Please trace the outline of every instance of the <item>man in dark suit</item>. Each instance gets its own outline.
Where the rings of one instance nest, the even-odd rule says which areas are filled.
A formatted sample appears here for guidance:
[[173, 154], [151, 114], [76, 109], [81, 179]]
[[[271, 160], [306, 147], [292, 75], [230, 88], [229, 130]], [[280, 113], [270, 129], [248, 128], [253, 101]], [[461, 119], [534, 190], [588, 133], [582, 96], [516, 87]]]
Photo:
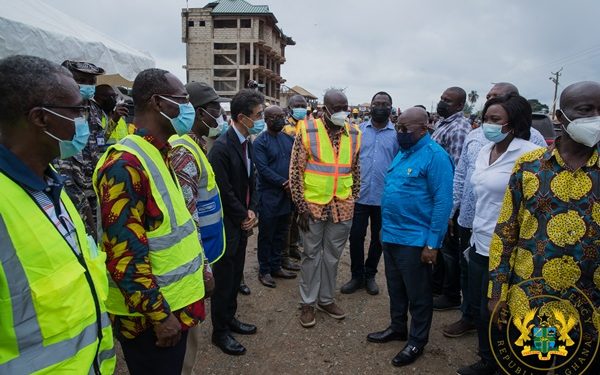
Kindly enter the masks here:
[[243, 275], [248, 232], [256, 223], [254, 191], [255, 187], [255, 174], [253, 166], [253, 148], [248, 136], [260, 133], [265, 127], [263, 112], [264, 95], [255, 90], [243, 89], [234, 96], [231, 103], [232, 126], [217, 139], [208, 156], [216, 177], [216, 181], [220, 191], [224, 215], [224, 221], [226, 236], [226, 251], [222, 258], [214, 264], [213, 270], [215, 289], [211, 301], [211, 315], [213, 327], [212, 342], [224, 352], [231, 355], [243, 355], [247, 350], [232, 336], [232, 332], [240, 334], [256, 334], [256, 326], [240, 322], [236, 317], [238, 288]]

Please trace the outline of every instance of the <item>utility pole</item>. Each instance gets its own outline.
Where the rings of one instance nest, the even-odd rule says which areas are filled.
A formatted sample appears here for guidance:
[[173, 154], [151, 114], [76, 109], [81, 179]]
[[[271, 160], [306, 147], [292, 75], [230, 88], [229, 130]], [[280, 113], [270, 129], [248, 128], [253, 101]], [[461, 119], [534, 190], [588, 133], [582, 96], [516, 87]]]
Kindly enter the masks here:
[[552, 108], [552, 120], [556, 120], [555, 112], [556, 108], [557, 94], [559, 82], [559, 78], [562, 74], [561, 73], [564, 67], [560, 67], [562, 68], [556, 72], [551, 72], [551, 77], [548, 78], [553, 82], [555, 86], [554, 91], [554, 96]]

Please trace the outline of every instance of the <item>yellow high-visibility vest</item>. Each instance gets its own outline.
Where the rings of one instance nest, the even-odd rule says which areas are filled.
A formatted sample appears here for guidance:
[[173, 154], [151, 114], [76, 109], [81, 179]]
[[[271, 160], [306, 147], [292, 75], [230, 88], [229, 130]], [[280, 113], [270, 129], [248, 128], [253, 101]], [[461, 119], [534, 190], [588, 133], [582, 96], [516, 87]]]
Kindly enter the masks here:
[[[173, 178], [158, 149], [138, 135], [129, 135], [105, 151], [98, 163], [93, 175], [93, 186], [98, 195], [99, 187], [103, 182], [103, 176], [98, 174], [100, 168], [104, 163], [111, 150], [123, 151], [132, 154], [140, 161], [150, 180], [152, 196], [163, 215], [163, 220], [160, 226], [154, 230], [146, 232], [149, 248], [149, 258], [153, 273], [164, 297], [173, 311], [180, 309], [204, 298], [203, 265], [203, 251], [198, 238], [196, 227], [185, 203], [179, 183]], [[110, 313], [123, 316], [140, 316], [128, 307], [120, 290], [110, 278], [109, 283], [109, 291], [106, 306]]]
[[323, 205], [328, 203], [335, 197], [342, 200], [346, 199], [351, 195], [353, 182], [351, 168], [353, 161], [357, 156], [360, 148], [361, 134], [357, 127], [346, 123], [345, 130], [341, 136], [338, 153], [336, 155], [324, 124], [321, 119], [307, 121], [299, 128], [304, 146], [309, 156], [304, 174], [304, 196], [306, 201]]
[[[106, 139], [106, 144], [114, 144], [125, 137], [129, 134], [129, 128], [124, 118], [125, 117], [121, 117], [113, 130], [108, 136]], [[103, 115], [101, 119], [101, 124], [102, 128], [106, 130], [107, 126], [107, 116]]]
[[111, 325], [105, 306], [108, 288], [104, 253], [98, 252], [94, 240], [86, 234], [85, 227], [74, 205], [63, 189], [60, 199], [66, 210], [60, 215], [68, 215], [75, 228], [77, 244], [77, 250], [72, 248], [33, 197], [24, 189], [0, 171], [0, 190], [2, 194], [0, 201], [0, 374], [86, 374], [90, 373], [113, 374], [116, 362]]
[[226, 250], [225, 233], [221, 200], [213, 169], [201, 148], [189, 135], [178, 136], [174, 135], [168, 140], [173, 148], [182, 147], [189, 151], [194, 158], [199, 174], [199, 190], [198, 195], [197, 210], [199, 226], [198, 230], [201, 236], [204, 255], [211, 264], [220, 259]]

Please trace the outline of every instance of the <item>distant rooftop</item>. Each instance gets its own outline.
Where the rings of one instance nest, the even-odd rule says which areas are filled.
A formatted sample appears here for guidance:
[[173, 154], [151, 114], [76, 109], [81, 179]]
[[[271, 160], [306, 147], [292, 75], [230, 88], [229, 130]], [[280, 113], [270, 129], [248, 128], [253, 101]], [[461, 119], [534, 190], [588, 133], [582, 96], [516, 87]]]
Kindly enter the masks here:
[[[211, 14], [214, 15], [264, 15], [272, 18], [274, 24], [278, 23], [278, 21], [274, 14], [270, 11], [268, 5], [254, 5], [242, 0], [216, 0], [207, 4], [204, 8], [208, 8], [212, 9]], [[290, 45], [294, 45], [296, 44], [291, 37], [286, 36], [281, 29], [276, 26], [274, 27], [281, 32], [282, 37], [286, 40], [286, 44]]]

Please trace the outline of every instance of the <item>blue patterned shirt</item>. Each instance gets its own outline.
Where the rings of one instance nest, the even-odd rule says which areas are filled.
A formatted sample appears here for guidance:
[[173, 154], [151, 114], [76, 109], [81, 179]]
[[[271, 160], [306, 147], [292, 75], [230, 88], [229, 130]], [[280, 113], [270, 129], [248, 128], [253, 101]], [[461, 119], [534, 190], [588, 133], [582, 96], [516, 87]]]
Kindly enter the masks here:
[[357, 203], [367, 205], [380, 206], [384, 187], [384, 181], [387, 170], [398, 151], [399, 147], [394, 126], [390, 120], [383, 129], [378, 129], [372, 125], [370, 120], [361, 124], [360, 127], [362, 134], [360, 154], [360, 168], [362, 172], [360, 194]]
[[444, 119], [440, 120], [437, 125], [436, 129], [432, 135], [432, 139], [444, 148], [444, 149], [450, 156], [455, 166], [457, 166], [467, 136], [471, 130], [471, 124], [469, 119], [464, 116], [462, 110]]

